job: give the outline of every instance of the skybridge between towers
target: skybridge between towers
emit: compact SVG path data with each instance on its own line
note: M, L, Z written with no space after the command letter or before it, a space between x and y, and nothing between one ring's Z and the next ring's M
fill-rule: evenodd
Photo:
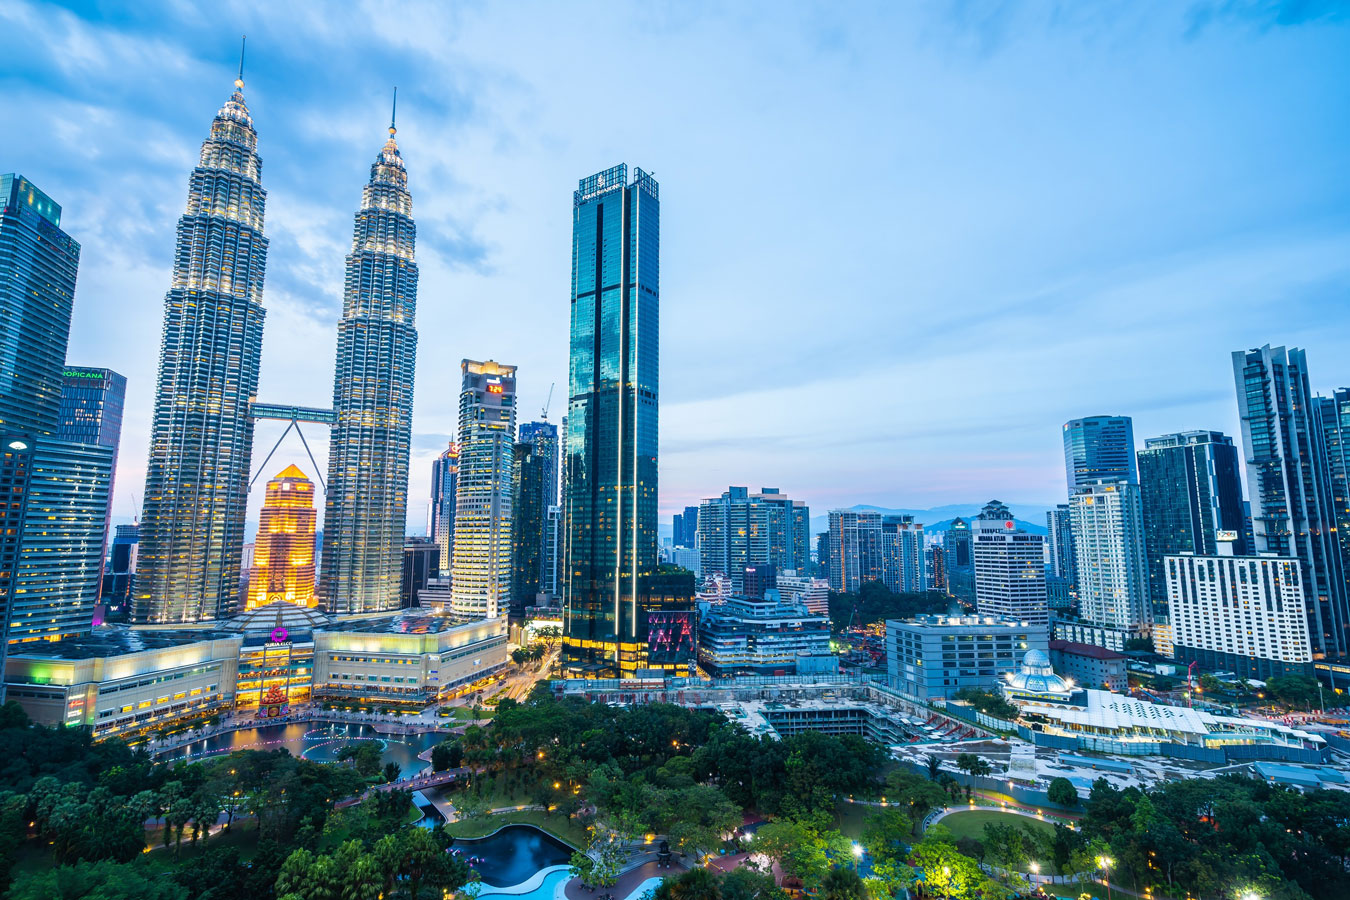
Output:
M250 404L249 416L253 421L266 420L286 421L288 424L251 479L249 485L250 492L259 476L266 469L267 464L286 436L294 429L299 436L309 457L322 490L326 493L322 472L310 449L300 426L301 423L319 424L330 428L337 423L337 413L334 409L307 407L295 405L263 403L256 401Z

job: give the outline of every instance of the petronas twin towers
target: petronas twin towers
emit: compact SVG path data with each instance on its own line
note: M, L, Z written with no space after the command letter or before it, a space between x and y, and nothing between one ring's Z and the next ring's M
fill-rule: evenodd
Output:
M140 623L189 623L231 616L237 609L264 311L261 303L267 247L263 229L265 197L255 129L244 101L242 71L231 97L218 112L190 179L187 209L179 221L172 284L167 295L132 615ZM406 508L416 343L415 314L418 273L407 175L390 122L389 137L374 163L356 216L352 249L347 258L343 310L339 325L319 596L330 612L345 614L397 609Z

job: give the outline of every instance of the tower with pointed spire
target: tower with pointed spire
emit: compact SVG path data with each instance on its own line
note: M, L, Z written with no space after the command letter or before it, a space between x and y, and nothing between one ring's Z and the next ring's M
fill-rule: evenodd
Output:
M418 271L414 254L416 233L405 167L395 140L396 130L392 114L388 139L373 165L355 221L353 247L347 258L343 310L338 329L334 397L336 417L330 448L319 593L329 613L352 614L398 609L405 525L416 346L415 314Z
M268 243L263 231L265 202L256 132L244 99L241 54L240 73L231 96L217 113L190 178L186 211L179 220L171 286L165 298L161 349L132 607L133 620L142 623L189 623L230 616L237 608L253 428L249 407L256 394L264 317L262 297Z

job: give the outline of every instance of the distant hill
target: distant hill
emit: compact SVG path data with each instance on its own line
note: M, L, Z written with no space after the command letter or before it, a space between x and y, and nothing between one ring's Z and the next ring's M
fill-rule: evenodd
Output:
M968 520L977 516L985 503L972 504L951 504L929 509L905 509L885 508L868 504L858 504L848 509L855 511L875 511L887 515L913 515L916 521L925 525L925 531L938 532L947 530L954 519L958 517ZM1017 525L1030 533L1043 535L1047 533L1045 525L1045 514L1052 507L1022 504L1007 504ZM810 517L810 528L813 536L828 530L828 514Z

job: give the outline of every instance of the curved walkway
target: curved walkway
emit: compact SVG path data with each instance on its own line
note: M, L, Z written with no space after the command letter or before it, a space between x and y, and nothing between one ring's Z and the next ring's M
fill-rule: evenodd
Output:
M660 868L656 861L652 860L628 870L621 874L614 887L604 891L598 888L587 890L582 884L580 879L574 878L567 882L564 888L564 897L568 900L597 900L604 893L612 894L618 900L626 900L646 881L682 873L687 867L677 860L673 860L669 868Z

